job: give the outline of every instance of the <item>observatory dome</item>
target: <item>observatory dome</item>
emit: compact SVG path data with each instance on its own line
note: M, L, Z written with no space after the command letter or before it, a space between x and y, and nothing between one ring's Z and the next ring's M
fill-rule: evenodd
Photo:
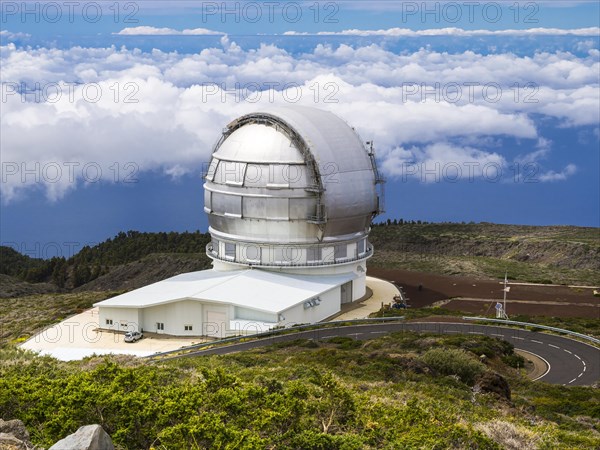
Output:
M367 240L372 218L380 212L377 185L380 181L374 157L351 126L332 113L314 108L288 105L242 116L228 124L214 149L205 180L205 211L208 215L212 241L207 248L208 257L228 263L272 267L302 267L350 263L368 258L373 251Z

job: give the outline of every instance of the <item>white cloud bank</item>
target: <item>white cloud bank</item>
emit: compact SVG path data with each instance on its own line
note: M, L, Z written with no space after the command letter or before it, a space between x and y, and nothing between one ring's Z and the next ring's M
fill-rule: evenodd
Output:
M451 27L432 29L416 30L394 27L394 28L374 30L349 29L340 31L322 31L314 33L307 32L287 31L282 34L287 35L318 35L333 36L337 35L348 36L377 36L400 37L444 36L470 37L475 36L561 36L568 35L597 37L600 33L600 27L594 27L571 29L547 28L540 27L538 28L516 29L494 30L481 29L473 30Z
M137 27L131 27L125 28L114 34L121 35L224 35L225 33L204 28L200 28L179 30L164 27L160 28L149 26L139 26Z
M204 49L195 54L118 48L72 48L67 49L23 48L11 44L1 47L2 82L1 135L3 174L1 191L4 202L13 200L31 188L45 188L48 199L59 200L67 191L96 178L97 167L101 168L103 181L122 181L131 162L139 171L158 170L173 178L199 169L207 159L222 127L236 116L275 104L295 103L320 107L335 112L352 124L366 141L374 138L385 174L394 178L408 175L419 177L421 168L438 162L449 170L461 166L461 177L491 177L484 167L505 167L509 162L497 150L504 138L531 140L537 164L547 164L550 152L530 115L539 114L559 119L563 126L595 125L600 122L598 74L600 68L598 49L591 49L585 58L562 52L520 57L509 53L482 55L468 51L451 54L424 49L408 54L395 54L375 45L361 47L317 45L311 52L296 55L270 44L246 51L224 35L221 48ZM578 168L570 164L562 170L540 169L540 181L561 181L573 175ZM18 93L22 82L36 92ZM61 177L54 176L58 166L64 171ZM35 102L38 94L46 101ZM121 169L117 177L114 163Z

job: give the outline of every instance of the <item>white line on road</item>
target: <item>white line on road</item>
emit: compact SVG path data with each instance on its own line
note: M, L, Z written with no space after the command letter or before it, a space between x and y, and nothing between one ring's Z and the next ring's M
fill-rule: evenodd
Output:
M518 337L513 337L513 339L522 340L524 340L524 338Z
M576 353L574 356L579 359L581 360L581 359Z
M491 333L492 336L504 337L504 335L502 334Z
M552 344L548 344L549 346L557 349L559 349L561 348L557 346Z
M576 378L572 379L568 384L570 384L574 382L575 380L576 382Z
M543 344L543 342L536 340L531 339L531 343L532 342L540 344Z
M481 335L485 334L481 332L476 332L470 331L472 332L468 332L468 334L477 334Z
M371 334L385 334L389 332L386 331L372 331Z
M572 354L572 352L568 350L564 349L563 348L564 351L570 354Z

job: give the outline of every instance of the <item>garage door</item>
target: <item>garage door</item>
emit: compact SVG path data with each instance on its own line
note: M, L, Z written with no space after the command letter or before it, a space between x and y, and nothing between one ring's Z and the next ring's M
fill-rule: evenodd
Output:
M225 337L226 326L227 322L227 315L225 312L215 311L210 311L210 310L206 312L206 320L203 325L205 335L215 337Z

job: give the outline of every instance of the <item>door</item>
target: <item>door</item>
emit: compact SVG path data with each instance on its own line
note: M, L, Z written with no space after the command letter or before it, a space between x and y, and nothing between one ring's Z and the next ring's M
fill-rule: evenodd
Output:
M205 335L215 337L225 337L226 328L227 320L227 315L225 312L208 310L206 313L206 319L203 325L203 330Z
M352 302L352 281L350 281L340 286L342 287L341 288L341 304L350 303Z

